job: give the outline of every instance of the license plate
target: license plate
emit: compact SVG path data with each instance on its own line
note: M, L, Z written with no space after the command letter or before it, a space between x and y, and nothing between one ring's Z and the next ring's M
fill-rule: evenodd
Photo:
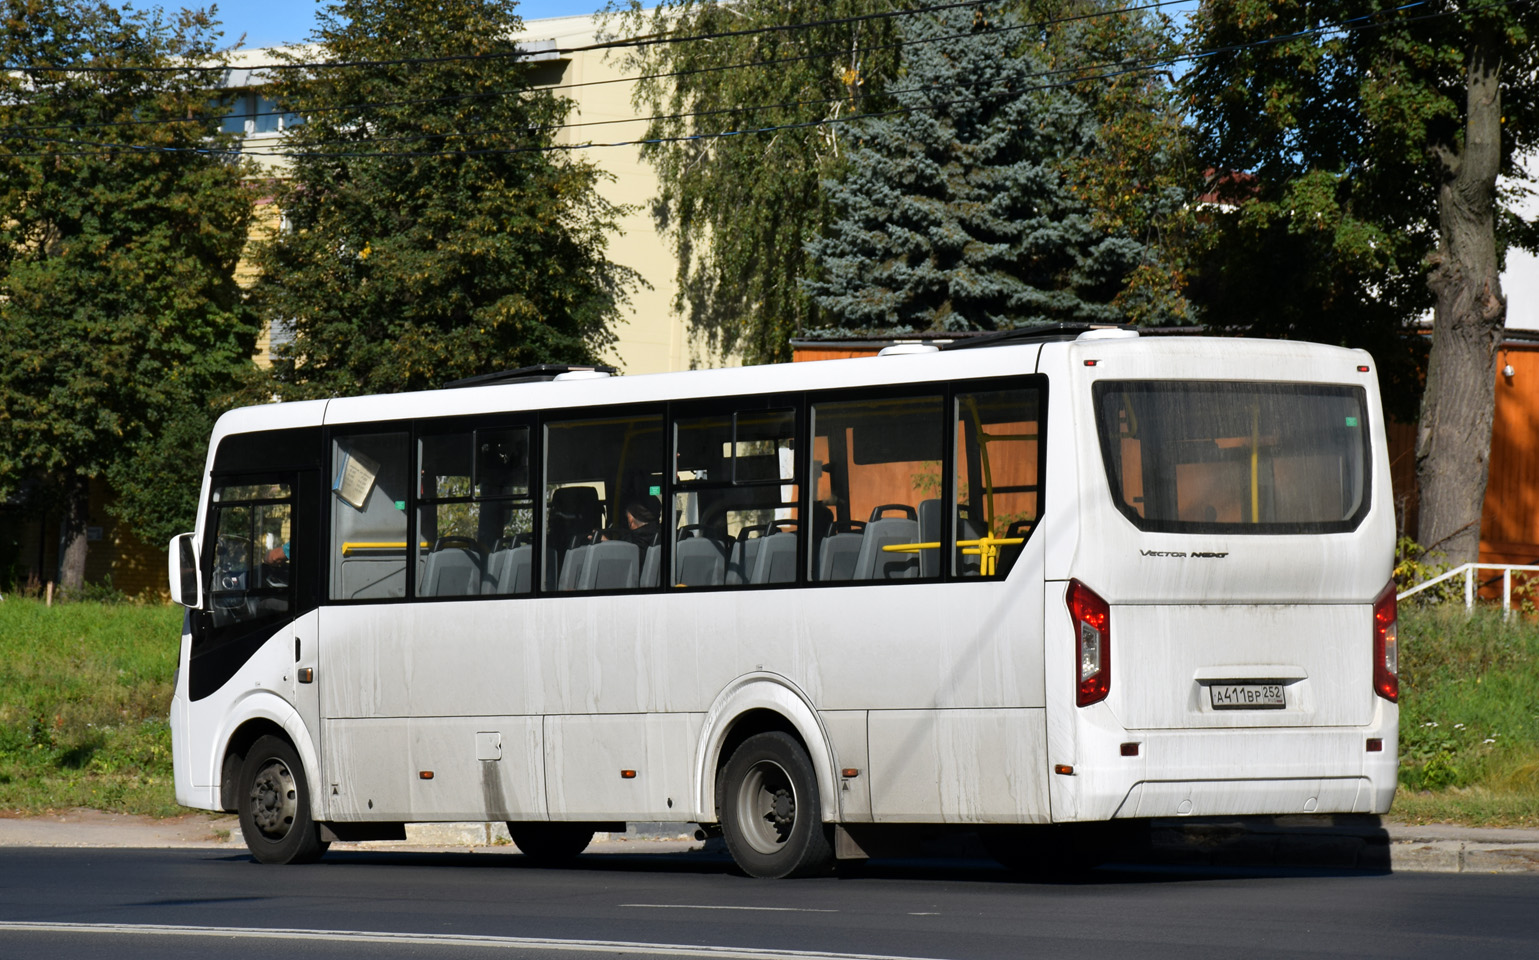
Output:
M1214 709L1279 709L1285 707L1283 684L1265 683L1263 684L1209 684L1211 704Z

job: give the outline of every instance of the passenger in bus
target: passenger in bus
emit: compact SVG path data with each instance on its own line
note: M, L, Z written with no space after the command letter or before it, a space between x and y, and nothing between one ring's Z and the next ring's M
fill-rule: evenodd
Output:
M656 542L660 532L658 518L661 507L655 498L650 497L628 503L624 510L625 520L603 531L602 540L623 540L645 548Z

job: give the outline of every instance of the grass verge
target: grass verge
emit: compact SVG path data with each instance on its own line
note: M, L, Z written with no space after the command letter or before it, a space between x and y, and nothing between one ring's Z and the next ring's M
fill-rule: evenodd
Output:
M168 714L181 616L180 608L153 604L68 603L52 606L12 596L0 603L0 810L34 813L77 806L165 817L182 811L175 803ZM1401 785L1391 815L1406 822L1539 826L1539 624L1484 609L1467 616L1459 604L1424 609L1406 608L1401 612Z
M1468 615L1460 603L1427 608L1403 607L1399 623L1401 678L1400 751L1400 788L1390 815L1407 823L1450 822L1474 825L1539 827L1539 624L1517 614L1505 621L1498 610L1479 608Z
M58 603L53 606L11 595L0 603L0 810L31 813L81 806L117 812L167 816L183 812L175 803L168 714L182 618L181 608L157 604Z

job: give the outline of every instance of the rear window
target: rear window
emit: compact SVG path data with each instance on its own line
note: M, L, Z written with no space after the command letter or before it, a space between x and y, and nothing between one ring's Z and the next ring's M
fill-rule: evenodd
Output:
M1354 386L1254 382L1100 381L1092 385L1100 442L1111 493L1119 510L1143 531L1176 533L1275 534L1344 532L1355 528L1369 508L1369 439L1365 391Z

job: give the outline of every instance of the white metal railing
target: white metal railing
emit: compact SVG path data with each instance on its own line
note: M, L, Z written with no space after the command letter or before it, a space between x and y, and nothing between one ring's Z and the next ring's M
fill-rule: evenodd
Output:
M1464 579L1464 595L1465 605L1468 610L1473 607L1475 595L1474 583L1476 570L1502 570L1503 590L1502 608L1505 615L1510 613L1511 601L1512 572L1539 572L1539 565L1515 565L1466 563L1397 594L1397 600L1402 600L1428 588L1461 575Z

